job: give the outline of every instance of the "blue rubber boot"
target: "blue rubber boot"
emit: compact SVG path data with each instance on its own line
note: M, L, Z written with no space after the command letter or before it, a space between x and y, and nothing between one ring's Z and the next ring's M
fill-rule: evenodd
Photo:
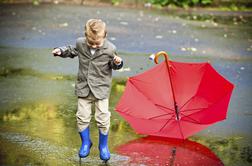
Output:
M88 126L86 129L81 132L79 132L81 138L82 144L79 151L79 156L80 158L84 158L88 156L90 152L90 148L92 147L92 143L90 139L90 135L89 128Z
M106 162L110 159L110 153L108 147L108 134L106 135L102 134L100 130L99 131L99 147L100 155L100 159Z

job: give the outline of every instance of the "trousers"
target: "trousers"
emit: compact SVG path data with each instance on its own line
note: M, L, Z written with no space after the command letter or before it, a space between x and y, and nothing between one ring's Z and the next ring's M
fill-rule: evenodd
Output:
M95 119L98 127L101 132L106 135L108 133L110 125L110 118L111 114L109 110L109 104L108 99L97 99L90 91L90 94L86 97L83 98L81 97L78 98L78 106L76 114L77 124L77 125L79 132L81 132L86 129L89 125L92 117L92 106L94 103L95 109Z

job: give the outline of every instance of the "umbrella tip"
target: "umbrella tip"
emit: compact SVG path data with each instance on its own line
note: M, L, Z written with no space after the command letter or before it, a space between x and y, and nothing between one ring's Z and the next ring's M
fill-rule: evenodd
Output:
M154 61L155 57L155 54L151 54L149 57L149 60Z

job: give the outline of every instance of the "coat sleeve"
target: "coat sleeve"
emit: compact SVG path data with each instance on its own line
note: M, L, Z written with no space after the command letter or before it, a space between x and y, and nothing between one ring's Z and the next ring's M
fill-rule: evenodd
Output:
M122 68L123 66L123 59L120 64L115 64L113 60L113 58L110 62L110 65L113 70L118 70ZM117 53L116 50L114 50L114 53L117 57Z
M65 58L68 57L73 58L77 56L78 54L78 50L76 49L77 48L71 45L67 45L69 46L56 47L59 48L61 51L61 55L59 56Z

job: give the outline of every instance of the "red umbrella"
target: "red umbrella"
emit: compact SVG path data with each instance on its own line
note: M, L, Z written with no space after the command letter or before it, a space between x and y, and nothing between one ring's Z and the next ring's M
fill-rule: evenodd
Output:
M157 165L180 166L222 166L224 165L220 159L208 148L198 143L188 140L180 141L177 139L165 139L153 137L146 137L135 140L131 141L125 144L119 146L115 149L119 154L124 155L129 157L129 159L125 165L141 165L139 164L148 165Z
M186 63L170 61L168 59L168 55L162 51L155 55L155 61L157 64L157 60L160 55L165 55L166 60L160 64L143 73L129 78L127 82L125 91L116 107L116 111L127 120L137 133L142 134L175 138L184 139L205 128L216 122L220 121L226 118L228 106L231 95L234 85L228 81L215 71L213 67L208 63Z

